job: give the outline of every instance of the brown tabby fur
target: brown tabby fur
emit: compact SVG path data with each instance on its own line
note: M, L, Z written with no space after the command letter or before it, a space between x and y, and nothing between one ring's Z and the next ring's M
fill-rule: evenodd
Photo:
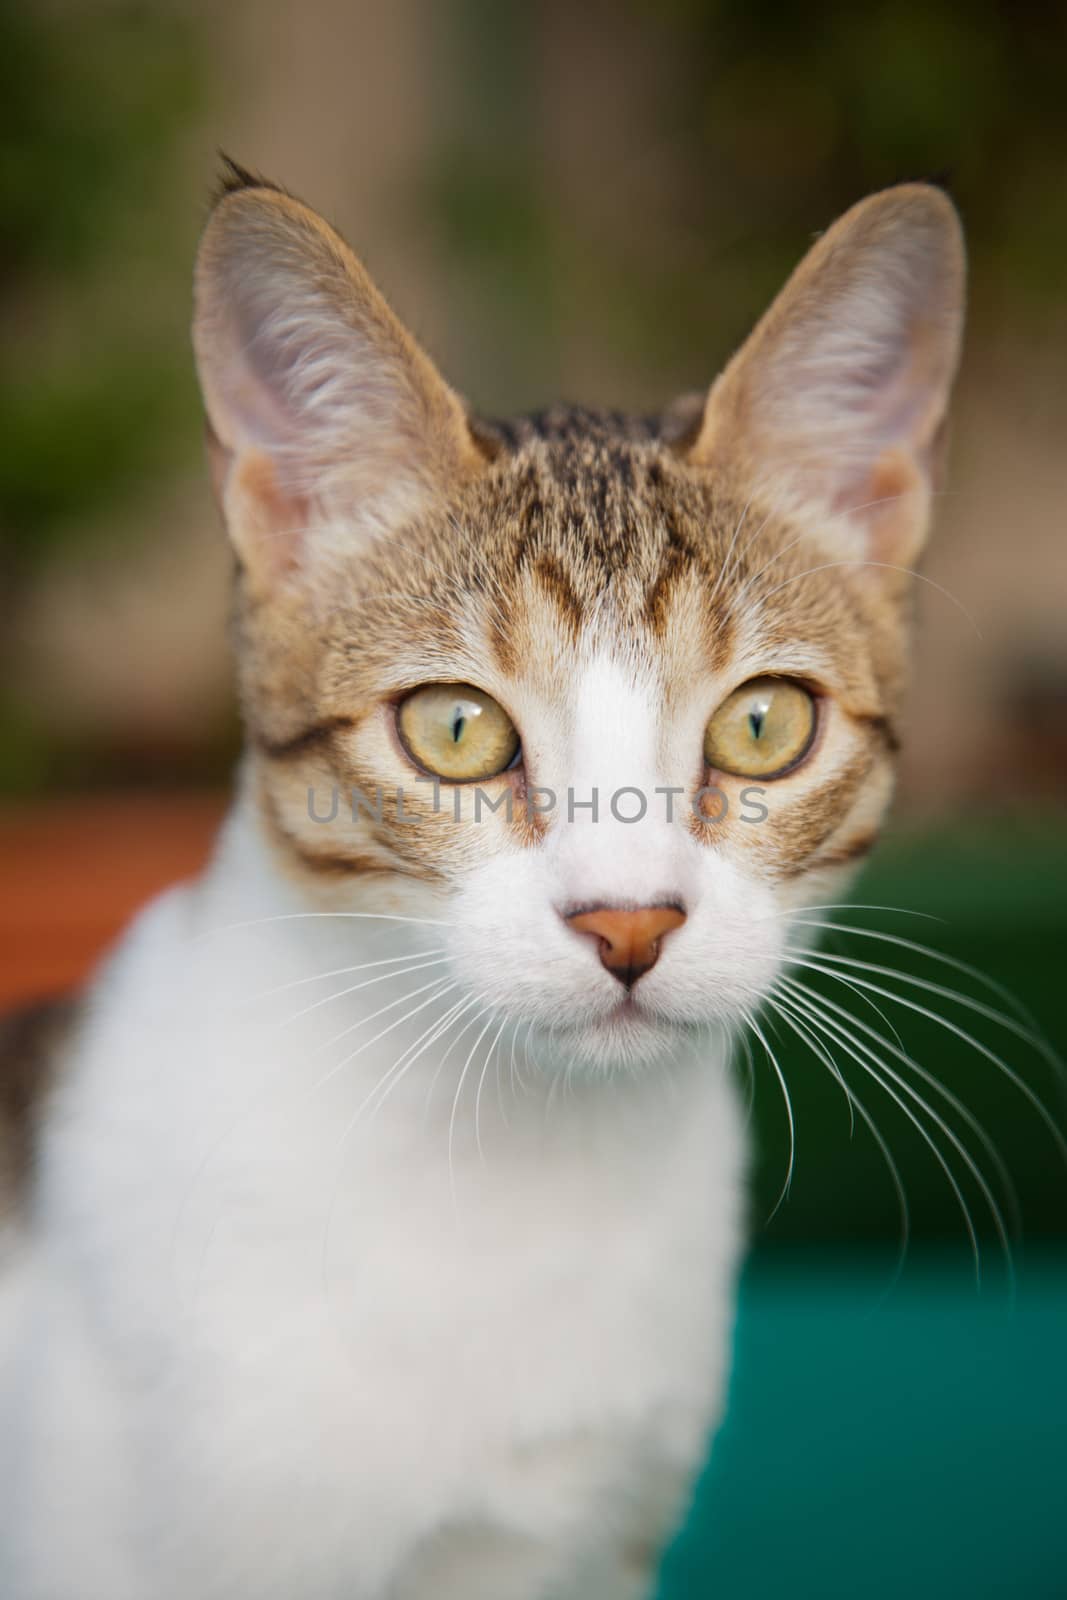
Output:
M731 666L743 627L746 655L779 659L803 639L808 680L831 691L855 728L855 747L817 788L776 807L751 842L764 869L786 877L813 868L821 851L832 864L872 846L888 785L906 661L906 595L848 568L809 571L832 558L814 536L797 541L797 525L720 472L692 468L661 438L655 423L574 410L496 426L501 449L477 479L403 536L403 591L398 593L394 547L355 553L326 610L313 619L302 603L268 617L240 584L236 611L244 698L260 795L283 857L312 871L398 871L446 880L462 862L451 811L434 819L429 790L405 785L405 808L430 825L414 830L395 823L386 804L382 822L324 828L306 816L309 786L323 808L334 784L390 794L398 774L362 757L359 729L377 716L381 700L435 677L476 682L508 706L519 678L551 703L580 669L583 637L607 604L613 636L627 638L663 681L667 710L672 684L691 686L706 676L734 687ZM693 831L711 848L732 824L703 825L693 819ZM518 797L514 830L533 838ZM712 776L686 772L675 780L695 786ZM867 804L852 810L867 782L875 784ZM727 793L744 785L719 777ZM497 827L497 819L483 815L482 830ZM491 795L508 777L482 785ZM438 849L427 839L437 821Z

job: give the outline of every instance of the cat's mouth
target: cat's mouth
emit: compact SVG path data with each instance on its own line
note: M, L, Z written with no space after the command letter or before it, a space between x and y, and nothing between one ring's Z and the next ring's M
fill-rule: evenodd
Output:
M638 1020L644 1025L654 1025L665 1020L657 1017L645 1007L640 1004L634 993L630 992L620 999L601 1021L608 1023L621 1023L626 1024L632 1020Z
M555 1024L551 1036L567 1050L600 1064L614 1060L631 1065L654 1062L675 1039L678 1031L686 1026L684 1022L674 1020L642 1003L638 996L631 992L621 996L617 1003L595 1016L580 1016Z

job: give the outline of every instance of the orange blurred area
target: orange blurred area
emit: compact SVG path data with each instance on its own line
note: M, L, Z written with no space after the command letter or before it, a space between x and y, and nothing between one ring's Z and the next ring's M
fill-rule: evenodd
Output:
M66 798L4 809L0 816L0 1010L77 987L137 909L161 889L202 869L226 805L223 795L211 794Z

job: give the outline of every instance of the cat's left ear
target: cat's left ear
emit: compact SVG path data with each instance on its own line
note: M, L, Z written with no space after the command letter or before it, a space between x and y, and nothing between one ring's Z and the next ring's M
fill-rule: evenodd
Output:
M203 235L196 266L194 344L209 427L209 440L216 490L234 543L254 583L266 588L299 572L320 544L342 544L405 526L485 465L459 400L383 299L346 243L310 209L282 192L238 173L236 183L217 202Z
M696 464L735 467L770 506L778 503L814 526L830 550L846 559L908 568L924 542L939 465L948 398L958 361L964 311L965 257L959 216L943 192L927 184L907 184L872 196L849 211L820 238L710 392L690 459Z

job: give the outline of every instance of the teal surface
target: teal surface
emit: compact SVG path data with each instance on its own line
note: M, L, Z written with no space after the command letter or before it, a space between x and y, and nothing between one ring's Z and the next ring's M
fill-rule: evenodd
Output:
M1067 1248L1051 1248L1021 1267L1014 1305L1002 1276L979 1291L966 1258L929 1248L911 1251L905 1274L893 1285L894 1258L837 1251L765 1251L756 1256L743 1281L730 1407L687 1523L666 1561L659 1600L773 1600L983 1597L1043 1600L1067 1597Z

